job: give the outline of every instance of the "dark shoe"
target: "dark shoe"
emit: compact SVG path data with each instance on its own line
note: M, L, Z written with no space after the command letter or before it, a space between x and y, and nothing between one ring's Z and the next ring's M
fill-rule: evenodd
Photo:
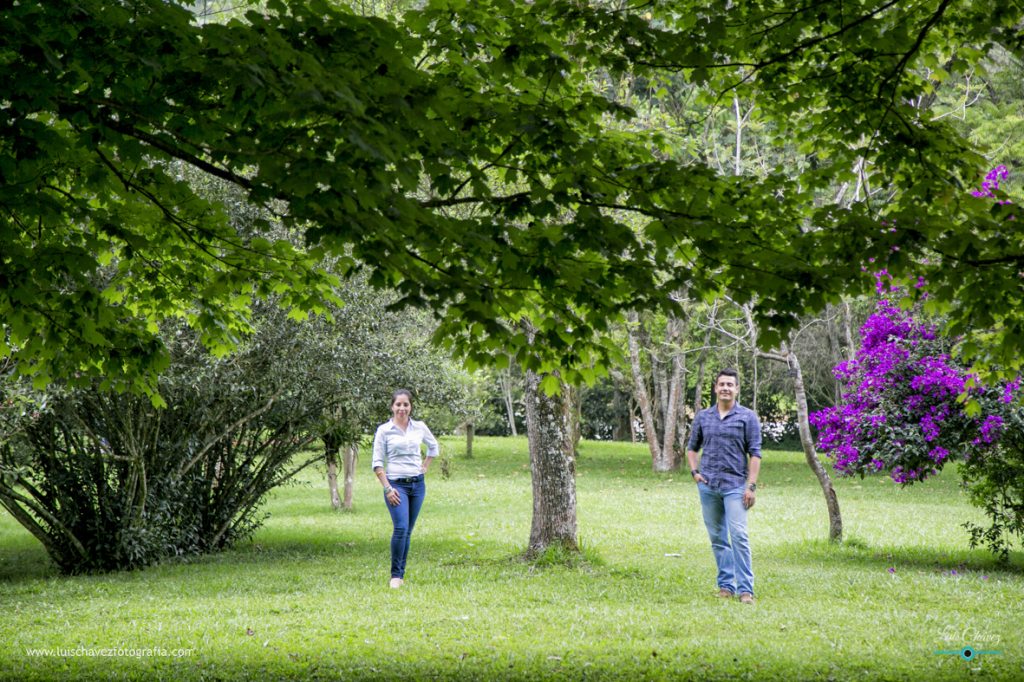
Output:
M735 596L734 592L724 588L723 588L714 596L717 598L731 598Z
M754 598L752 594L748 593L742 593L739 599L740 603L749 604L754 604Z

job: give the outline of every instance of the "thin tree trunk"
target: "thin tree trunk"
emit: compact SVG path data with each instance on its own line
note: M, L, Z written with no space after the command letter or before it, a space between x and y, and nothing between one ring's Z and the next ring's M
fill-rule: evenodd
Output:
M851 315L849 299L844 299L844 328L846 344L846 359L850 362L854 362L856 354L851 327Z
M337 477L337 457L340 445L336 438L325 434L322 438L324 443L325 451L325 460L327 464L327 474L328 484L332 508L336 510L341 508L341 500L338 492Z
M350 511L353 507L354 476L358 458L358 445L354 444L343 449L344 481L344 493L343 508Z
M472 451L473 440L475 433L475 427L473 423L467 423L465 427L466 431L466 458L473 458Z
M643 382L643 375L639 357L638 343L632 327L638 323L638 317L635 311L629 311L627 315L627 339L630 353L631 371L634 381L635 395L641 411L641 417L652 457L652 468L657 471L662 459L662 453L654 426L654 420L647 392Z
M751 408L756 414L757 410L758 381L758 356L755 350L752 358L753 376L751 402Z
M506 369L506 373L502 373L500 381L502 388L503 396L506 406L509 423L510 427L510 431L513 437L517 437L517 430L515 421L514 406L511 389L511 371Z
M826 330L831 352L831 363L833 367L843 363L844 357L836 318L840 313L840 308L831 304L826 304ZM833 393L832 397L834 405L840 405L842 397L842 384L839 379L833 375Z
M668 365L671 361L662 361L658 356L657 349L652 346L651 352L652 372L652 390L654 394L654 399L652 403L652 413L654 417L655 434L659 442L664 443L665 431L668 417L669 387L670 378Z
M636 419L635 408L635 403L631 397L629 407L629 422L631 438L631 444L637 444L637 437L635 423Z
M686 357L684 353L678 352L677 356L679 365L679 377L677 383L679 394L677 408L675 412L676 418L676 440L678 464L682 464L688 438L688 422L686 408L686 386L687 380ZM677 320L678 341L681 343L685 330L683 320Z
M700 353L698 357L698 365L693 407L695 415L703 408L703 389L704 377L708 353L708 348L714 328L717 311L717 300L712 306L709 319Z
M575 472L575 463L571 438L569 393L559 379L560 390L558 395L548 395L540 386L549 375L558 378L557 373L540 375L528 370L526 375L525 396L533 495L533 511L528 555L536 556L552 545L559 545L572 551L578 551ZM534 327L525 319L523 325L532 344Z
M680 383L683 377L680 355L677 345L676 333L679 320L670 316L667 322L666 332L668 345L672 350L671 355L672 372L668 390L667 403L665 413L665 429L662 447L662 456L654 471L678 471L680 467L680 451L676 446L676 429L678 421L677 414L679 410Z
M613 441L626 441L626 431L631 430L629 422L628 409L627 400L624 400L624 394L620 387L620 382L618 378L614 380L613 403L613 408L616 415L616 422L613 428ZM627 416L623 416L624 411Z
M797 407L798 427L806 461L818 480L825 498L829 516L829 539L833 542L838 542L842 540L843 526L837 496L827 472L817 457L810 429L806 396L798 357L783 344L782 349L783 354L788 360L793 378Z

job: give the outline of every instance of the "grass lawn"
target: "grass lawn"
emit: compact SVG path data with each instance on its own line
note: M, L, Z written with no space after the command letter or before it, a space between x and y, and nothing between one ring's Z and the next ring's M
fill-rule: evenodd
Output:
M526 439L475 439L473 460L455 456L450 481L431 469L427 499L415 532L405 588L388 590L390 521L366 453L361 457L353 514L331 510L323 472L311 472L297 485L278 490L265 507L272 514L254 539L228 552L121 574L62 577L53 572L36 540L0 511L0 680L151 679L175 680L607 680L660 679L897 680L1024 680L1024 573L1019 552L1010 571L997 568L986 551L969 551L961 522L984 519L960 494L953 468L924 484L902 489L885 478L835 481L848 538L840 547L828 544L825 501L799 453L765 452L751 526L757 599L753 607L715 599L714 563L690 476L653 474L645 446L586 442L578 465L579 525L586 561L533 565L518 558L529 534L531 495ZM949 653L969 645L986 652L968 661ZM121 656L81 655L120 647ZM447 438L452 451L463 449L459 439Z

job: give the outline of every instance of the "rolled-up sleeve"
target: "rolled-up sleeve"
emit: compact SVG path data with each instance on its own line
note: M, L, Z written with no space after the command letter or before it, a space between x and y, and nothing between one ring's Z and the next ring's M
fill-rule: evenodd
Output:
M700 446L702 445L703 437L700 414L699 412L695 417L692 424L690 437L688 442L687 449L695 452L699 450Z
M748 430L747 454L752 457L761 457L762 438L760 421L752 411L749 421L750 427Z
M426 459L435 458L439 456L440 452L439 443L429 428L425 424L421 422L422 427L425 433L423 435L423 441L427 446Z
M374 437L371 464L371 469L376 469L377 467L386 468L386 442L384 433L382 428L378 428Z

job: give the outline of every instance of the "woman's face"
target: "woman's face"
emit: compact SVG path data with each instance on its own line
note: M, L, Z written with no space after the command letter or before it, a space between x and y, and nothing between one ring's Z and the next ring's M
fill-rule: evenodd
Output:
M396 419L403 421L409 417L411 410L411 404L408 396L404 394L400 394L395 399L391 406L392 413Z

